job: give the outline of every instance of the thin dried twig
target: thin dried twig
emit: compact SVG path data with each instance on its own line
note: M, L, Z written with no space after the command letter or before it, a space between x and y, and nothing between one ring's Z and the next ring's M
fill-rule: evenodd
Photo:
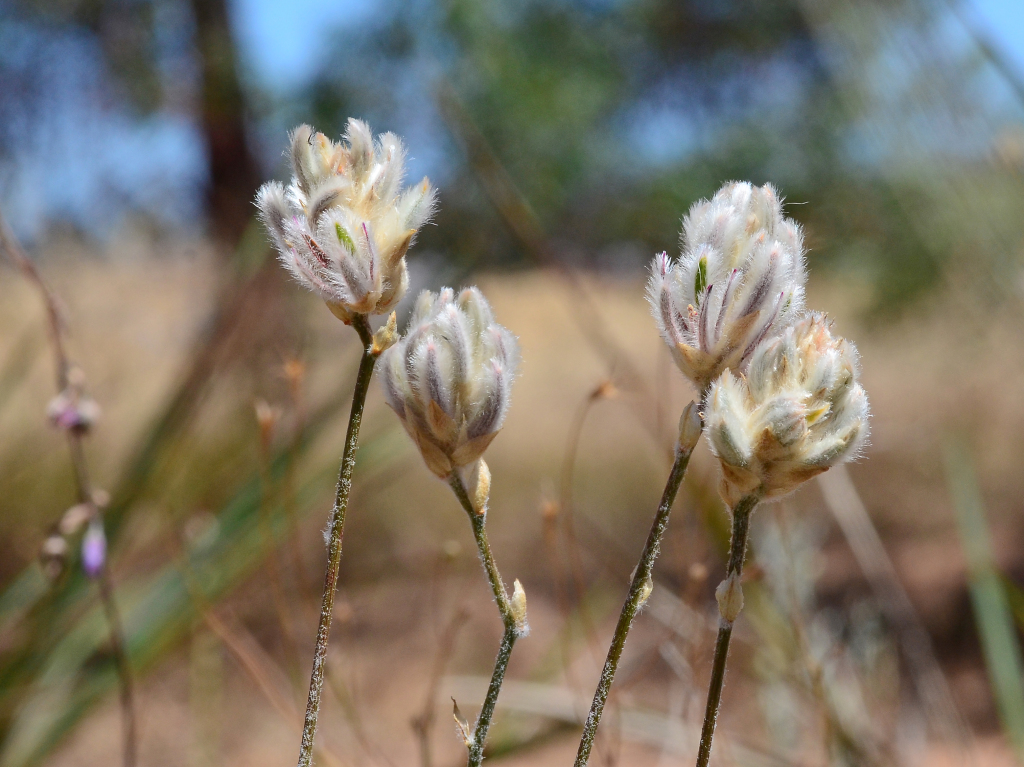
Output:
M580 613L591 652L596 660L599 656L596 634L590 614L583 600L586 588L582 559L575 531L573 489L573 478L584 425L594 404L601 400L613 396L615 392L613 384L609 381L603 381L590 391L577 409L570 427L566 448L561 470L558 514L570 569L571 578L575 591L574 597Z
M260 512L259 523L267 547L266 570L271 597L292 675L296 680L301 672L301 658L293 629L293 622L285 595L281 572L280 549L275 542L270 522L271 506L279 494L275 486L271 469L272 461L271 449L274 429L279 418L280 411L259 400L255 406L256 416L260 431L258 443L260 486ZM291 540L295 540L294 514L289 514ZM289 450L289 463L292 458Z
M296 705L291 698L280 691L281 685L273 681L275 677L287 681L287 675L263 649L259 642L242 626L236 620L225 620L217 615L196 579L187 554L182 554L179 558L183 583L195 606L196 612L211 631L233 655L278 715L297 732L302 732L303 722ZM316 750L332 767L345 767L345 763L321 743Z
M280 717L300 731L301 719L297 708L291 698L280 690L280 685L272 681L272 676L287 677L275 665L253 638L233 621L231 626L211 610L206 610L202 616L204 623L221 641L236 659Z
M631 403L640 421L657 441L659 426L642 404L653 400L645 379L628 353L613 337L604 318L587 290L579 273L559 259L538 217L465 107L450 83L442 77L435 87L435 97L443 120L453 135L464 147L469 163L494 207L529 256L540 265L553 268L573 295L573 305L576 310L571 314L584 338L607 364L625 388L638 395Z
M461 606L454 614L441 635L421 713L412 719L411 726L419 741L421 767L432 767L431 733L436 717L436 704L441 682L448 664L454 651L458 635L469 617L469 613L465 606Z
M971 735L954 700L947 680L936 658L930 636L921 621L874 526L845 466L839 465L819 476L819 484L826 504L836 520L871 588L886 619L895 631L904 657L928 721L937 733L959 745L964 756L970 753Z
M120 694L123 728L123 760L125 767L134 767L137 760L137 727L135 711L133 678L127 653L122 621L114 596L114 587L105 555L96 574L99 593L110 629L111 647L120 683ZM54 355L56 384L58 395L68 389L72 364L68 356L64 340L65 324L59 302L34 264L25 253L6 220L0 212L0 247L38 291L44 303L51 346ZM96 498L83 448L83 431L66 427L65 432L75 476L77 502L90 507L92 515L102 521L102 512Z
M630 706L621 708L623 740L666 750L678 759L692 759L699 733L696 728L670 719L660 712ZM581 725L572 691L561 686L512 680L506 683L503 693L503 707L507 710ZM787 755L776 754L738 742L731 745L735 763L756 767L791 767L791 761ZM485 692L487 681L485 677L469 676L452 676L443 681L445 689L462 699L475 702L481 699Z
M598 401L612 397L617 391L610 380L605 380L593 388L585 397L577 409L570 426L568 439L560 474L560 489L556 520L562 524L554 529L560 529L569 566L569 581L572 585L574 599L591 657L595 663L600 663L600 651L596 631L589 607L585 599L586 587L582 559L575 529L575 516L573 478L584 426L593 407ZM578 685L572 671L569 650L570 635L566 630L562 640L562 657L567 679L575 691ZM615 763L614 748L605 748L606 744L603 739L597 741L600 755L607 766ZM568 601L562 597L560 602L566 627L571 616ZM553 554L557 568L557 543Z
M345 720L349 726L359 746L367 757L374 763L394 767L394 763L386 755L368 736L360 712L360 707L356 696L329 662L326 673L325 680L335 698L341 707Z
M208 609L202 615L204 622L232 654L257 686L261 693L282 719L298 732L302 731L302 719L297 708L289 695L281 692L280 685L273 681L274 676L284 679L288 677L262 649L257 641L242 627L232 620L230 625ZM346 764L321 742L316 748L317 752L330 767L342 767Z
M837 712L827 689L823 665L814 655L811 647L804 615L801 608L794 568L795 554L792 548L787 503L783 502L774 506L775 521L779 529L784 565L784 578L789 617L796 641L799 658L803 664L809 690L816 704L821 718L824 755L826 761L830 759L835 745L840 743L847 752L854 754L858 764L876 764L878 760L868 752L867 744L861 743L859 738L845 727Z

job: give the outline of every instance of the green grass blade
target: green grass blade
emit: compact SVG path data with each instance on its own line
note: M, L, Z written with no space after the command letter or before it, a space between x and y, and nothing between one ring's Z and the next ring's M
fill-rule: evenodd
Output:
M971 598L989 676L1002 724L1007 736L1020 758L1024 758L1024 664L1019 640L1015 630L1010 602L994 563L989 529L969 450L960 442L949 442L945 449L946 471L967 563Z
M201 610L216 604L252 573L289 534L288 512L278 503L262 518L259 480L244 484L230 503L218 514L216 523L180 558L148 576L120 585L117 595L124 616L128 653L136 675L142 676L177 647L186 636ZM108 650L108 630L100 605L95 605L85 612L45 658L16 714L0 751L0 767L33 767L41 763L95 705L114 692L118 683L113 660ZM359 449L357 472L378 471L402 452L394 449L395 441L404 438L396 426L369 439ZM321 498L337 470L331 465L312 475L299 491L299 508L307 512L324 508L314 500Z

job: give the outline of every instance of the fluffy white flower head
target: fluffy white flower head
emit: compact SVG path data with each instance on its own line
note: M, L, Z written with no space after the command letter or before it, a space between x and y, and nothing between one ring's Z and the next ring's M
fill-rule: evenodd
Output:
M660 331L681 370L701 392L726 369L743 370L758 342L784 327L802 308L806 278L801 229L795 221L784 217L780 198L772 186L757 187L745 182L731 182L724 185L711 200L696 202L684 219L679 260L673 262L664 252L654 259L647 295Z
M781 497L814 476L856 455L868 434L869 407L866 393L859 383L857 353L853 344L831 334L830 323L823 314L809 313L778 336L763 341L753 352L746 375L725 371L710 389L705 412L706 432L723 469L721 493L730 508L745 495L756 491L764 500Z
M399 138L391 133L382 134L375 143L369 127L360 120L350 119L343 143L336 143L304 124L292 131L290 156L294 176L288 187L269 181L258 192L256 204L283 263L299 282L324 299L335 314L347 322L353 314L384 314L404 296L408 282L405 255L420 227L432 216L436 194L426 178L413 187L402 190L405 151Z
M382 355L380 364L386 399L418 446L429 469L441 478L448 478L454 469L465 467L477 461L501 428L510 403L511 387L519 360L518 344L514 335L496 322L489 304L477 288L467 288L456 297L452 289L444 288L437 295L425 290L418 298L406 335Z

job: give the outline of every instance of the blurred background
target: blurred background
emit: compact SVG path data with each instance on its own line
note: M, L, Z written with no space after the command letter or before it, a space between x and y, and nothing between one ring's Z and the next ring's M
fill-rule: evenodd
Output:
M110 568L135 681L141 765L287 764L297 752L326 554L322 543L359 351L356 336L283 274L252 214L257 185L286 177L286 131L304 121L335 137L351 115L406 138L412 182L427 174L439 188L441 209L410 255L413 290L478 283L523 345L524 362L506 428L487 453L493 476L490 537L504 577L524 583L534 633L517 645L490 742L488 764L569 765L626 586L662 491L680 409L693 397L659 339L643 298L645 271L655 251L675 253L682 214L730 178L775 183L807 233L810 307L827 310L860 351L874 413L872 443L860 461L757 513L745 612L738 625L714 759L721 765L1015 765L1024 757L1024 696L1020 644L1024 595L1024 6L1013 0L448 0L444 1L10 0L0 7L0 210L61 302L70 353L103 413L84 450L97 485L109 492ZM375 385L370 395L351 502L319 739L321 765L457 765L466 757L450 720L450 697L474 716L502 633L463 513L446 487L429 474ZM74 536L63 569L42 568L38 552L76 496L67 445L44 415L55 392L43 303L34 286L5 260L0 267L0 766L118 764L122 747L115 661L96 585L82 575ZM662 766L692 763L702 716L728 532L713 459L702 445L681 493L655 574L655 592L631 635L593 763Z

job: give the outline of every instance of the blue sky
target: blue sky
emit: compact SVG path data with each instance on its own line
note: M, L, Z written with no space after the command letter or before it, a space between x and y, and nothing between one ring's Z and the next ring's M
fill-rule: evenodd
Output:
M32 131L33 140L12 166L0 167L0 195L19 235L31 237L44 231L47 223L62 218L95 232L113 231L125 210L140 209L175 225L199 219L201 201L195 190L201 186L205 171L201 140L194 126L180 115L158 116L140 124L127 115L98 114L91 110L87 89L89 72L72 69L59 79L64 85L62 120L51 120L47 131ZM229 0L244 65L259 86L281 93L304 84L319 67L318 60L333 33L340 29L356 30L370 23L382 0ZM973 22L1005 56L1020 78L1024 79L1024 0L960 0ZM674 148L681 143L680 126L657 121L653 116L645 145L656 146L658 135ZM51 151L54 145L87 147L71 169ZM423 141L419 156L410 158L412 172L434 172Z
M365 23L378 4L371 0L243 0L232 0L231 5L239 43L247 62L262 83L272 88L283 88L303 82L316 70L316 58L333 31L346 26Z
M274 88L283 88L303 82L315 69L317 55L332 30L351 24L365 23L378 3L369 0L233 0L234 18L243 52L248 64L264 83ZM979 25L1011 60L1024 78L1024 0L961 0Z
M970 0L964 5L971 9L980 25L991 37L993 42L997 44L1002 52L1011 59L1019 73L1024 77L1024 0Z

